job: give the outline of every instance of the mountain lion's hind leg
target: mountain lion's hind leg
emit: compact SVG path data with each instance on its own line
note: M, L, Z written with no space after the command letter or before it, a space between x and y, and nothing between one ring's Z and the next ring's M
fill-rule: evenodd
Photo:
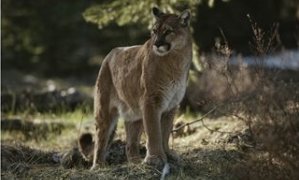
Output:
M142 119L135 121L127 121L125 122L126 138L127 142L126 147L126 152L127 158L129 162L136 163L140 162L141 159L139 149L140 139L142 132L143 128Z
M100 70L96 83L94 101L94 110L96 131L95 134L95 140L93 160L93 164L91 169L95 169L97 163L102 164L105 162L105 157L109 140L111 135L114 131L117 119L117 110L114 108L110 109L110 96L112 84L111 76L108 64L104 61Z

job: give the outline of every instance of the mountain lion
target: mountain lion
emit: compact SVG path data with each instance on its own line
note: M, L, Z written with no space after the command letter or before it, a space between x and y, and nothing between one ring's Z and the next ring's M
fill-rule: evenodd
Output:
M109 144L109 140L115 129L119 115L125 119L126 141L126 152L128 160L132 162L137 162L140 160L139 151L139 143L141 134L144 129L147 139L146 147L147 151L144 163L156 166L160 166L172 159L177 161L177 157L174 152L170 150L168 142L173 125L173 121L176 109L183 97L185 93L189 67L192 60L192 43L189 25L191 15L189 10L185 10L181 15L167 14L155 7L151 10L156 20L152 29L151 38L142 45L115 48L106 56L102 64L96 81L94 101L94 110L96 130L94 143L91 136L82 136L79 140L79 148L82 154L86 159L93 160L92 170L98 164L105 163L105 158Z

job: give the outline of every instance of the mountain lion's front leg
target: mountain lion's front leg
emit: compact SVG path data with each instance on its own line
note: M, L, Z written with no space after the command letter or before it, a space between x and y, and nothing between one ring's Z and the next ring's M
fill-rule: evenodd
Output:
M169 140L171 132L173 128L173 123L175 115L177 109L176 107L172 109L163 113L162 116L161 123L163 146L165 152L169 161L175 161L176 163L180 163L180 159L178 155L172 150L170 150L169 145Z
M159 106L154 103L150 100L146 98L143 111L143 123L146 135L147 135L147 152L146 156L144 160L145 163L151 165L158 167L162 167L167 161L166 155L164 151L162 143L161 122L161 113L159 109L158 108Z

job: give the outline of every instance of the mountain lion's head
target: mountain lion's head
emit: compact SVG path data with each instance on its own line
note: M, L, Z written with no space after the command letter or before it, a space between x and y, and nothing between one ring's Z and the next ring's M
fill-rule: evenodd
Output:
M157 55L162 56L163 56L169 53L169 52L179 50L185 47L186 43L190 40L189 37L190 36L189 25L191 14L189 10L186 10L182 12L180 16L173 14L167 14L163 12L159 9L155 7L152 10L152 14L153 14L156 20L156 21L152 29L152 33L151 38L153 42L153 50Z

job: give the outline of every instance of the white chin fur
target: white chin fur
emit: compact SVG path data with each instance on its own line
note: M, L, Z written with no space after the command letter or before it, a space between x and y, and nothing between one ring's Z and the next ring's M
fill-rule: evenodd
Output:
M169 50L167 50L166 46L160 46L158 49L158 47L154 45L153 47L153 51L156 52L154 53L160 56L163 56L169 53Z

